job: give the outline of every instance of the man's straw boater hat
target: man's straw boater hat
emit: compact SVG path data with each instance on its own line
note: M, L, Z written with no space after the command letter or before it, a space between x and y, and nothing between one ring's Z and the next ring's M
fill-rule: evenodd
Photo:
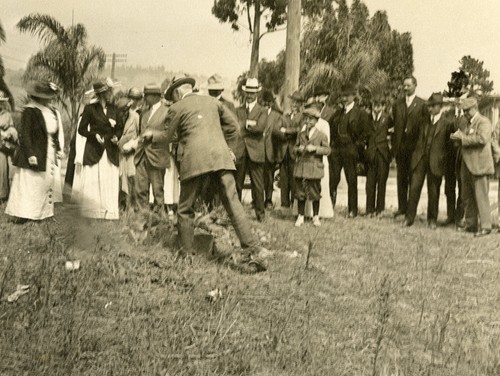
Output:
M256 93L261 91L262 89L262 87L256 78L247 78L246 83L242 86L242 90L245 92L250 93Z

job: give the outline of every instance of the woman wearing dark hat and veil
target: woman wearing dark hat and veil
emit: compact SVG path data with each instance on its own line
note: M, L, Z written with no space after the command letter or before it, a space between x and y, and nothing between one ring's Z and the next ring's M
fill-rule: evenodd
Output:
M76 192L73 188L73 197L81 206L82 215L89 218L108 219L119 219L119 153L117 143L123 132L123 124L117 121L117 112L116 107L112 102L112 82L105 80L94 82L93 87L94 92L97 97L97 102L85 106L78 128L78 133L86 138L79 188Z
M62 147L63 138L60 113L50 105L52 101L57 95L58 87L51 82L34 82L27 90L30 100L23 111L19 139L19 147L13 158L14 174L10 193L5 213L18 219L40 220L54 216L54 201L61 192L61 187L55 186L61 183L61 178L56 176L59 170L60 160L62 156Z

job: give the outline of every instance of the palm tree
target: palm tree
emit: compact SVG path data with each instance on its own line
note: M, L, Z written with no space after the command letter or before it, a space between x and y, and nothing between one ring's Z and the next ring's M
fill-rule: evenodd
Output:
M102 48L93 45L87 46L87 31L83 24L78 24L65 28L52 16L40 14L31 14L24 17L18 22L17 27L20 32L28 33L39 38L43 45L42 49L30 58L23 79L27 81L41 78L51 80L61 88L60 103L70 119L70 134L72 134L77 124L79 114L85 92L91 83L105 66L105 54Z
M5 72L5 68L4 66L2 57L0 55L0 90L4 92L9 98L9 103L11 106L12 110L14 110L14 99L5 81L4 80ZM5 31L3 28L2 24L0 22L0 44L4 43L6 40L6 36Z

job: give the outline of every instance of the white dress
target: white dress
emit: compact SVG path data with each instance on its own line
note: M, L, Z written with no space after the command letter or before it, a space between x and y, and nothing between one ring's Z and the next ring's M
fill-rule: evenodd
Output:
M72 193L72 199L80 205L82 216L89 218L115 220L119 219L119 167L112 164L108 158L105 149L98 163L91 165L86 165L82 166L79 162L83 159L83 152L84 144L83 140L77 138L77 147L75 161L75 174Z
M42 113L45 123L47 132L49 136L48 141L46 165L46 171L36 171L26 168L14 167L14 174L8 202L6 208L5 213L11 216L34 220L40 220L54 216L54 201L58 198L57 194L62 193L62 186L56 186L56 184L61 184L61 176L55 177L60 171L60 161L57 161L58 166L56 166L56 153L54 142L50 136L56 133L60 127L59 123L60 117L57 112L55 113L49 108L34 102L26 106L29 107L38 108Z
M330 194L329 183L329 162L327 156L323 156L324 170L324 175L321 181L321 195L319 213L319 218L332 218L334 215ZM327 136L328 142L330 142L330 128L328 123L325 119L320 118L315 126L317 130L321 131L323 133ZM312 217L312 201L306 201L305 214L306 217ZM294 202L294 214L297 215L298 213L296 199Z
M179 175L176 167L174 158L170 155L170 168L166 169L164 177L164 203L167 205L178 204L179 200L180 192L180 184ZM154 202L154 197L151 185L150 187L149 202L152 203Z

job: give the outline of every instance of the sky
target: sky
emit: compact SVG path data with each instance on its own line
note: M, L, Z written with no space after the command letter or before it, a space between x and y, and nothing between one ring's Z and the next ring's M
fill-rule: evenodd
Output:
M30 56L40 48L37 38L17 32L15 25L24 16L31 13L43 13L52 15L65 26L71 25L73 18L75 23L83 23L87 29L90 43L102 46L107 53L127 54L127 64L149 66L164 65L167 70L182 71L191 74L208 76L216 72L232 80L249 67L251 45L248 30L233 32L228 24L222 24L211 14L212 0L149 0L145 2L134 0L107 0L90 2L81 0L2 0L2 10L0 20L6 32L7 42L0 46L0 52L7 68L15 69L24 68ZM495 83L495 92L500 93L500 26L500 0L482 0L475 2L468 0L365 0L371 15L378 10L386 10L392 28L402 32L411 32L414 54L415 75L418 80L417 94L427 98L432 92L445 90L452 71L458 69L460 58L467 54L484 61L484 65L491 73L491 77ZM279 51L285 48L286 31L265 35L261 40L260 57L270 60L274 59Z

